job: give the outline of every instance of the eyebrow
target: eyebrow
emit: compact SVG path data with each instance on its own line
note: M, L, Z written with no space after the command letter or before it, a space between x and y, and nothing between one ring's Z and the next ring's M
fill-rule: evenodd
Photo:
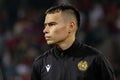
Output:
M44 26L48 24L48 25L51 24L57 24L57 22L51 22L47 23L44 23Z

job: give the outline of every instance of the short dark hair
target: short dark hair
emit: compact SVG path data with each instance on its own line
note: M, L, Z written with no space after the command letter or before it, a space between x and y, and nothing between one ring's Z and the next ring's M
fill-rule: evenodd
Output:
M56 6L51 7L48 9L47 10L45 13L45 14L56 13L54 12L64 11L62 12L70 10L72 11L74 16L75 16L77 23L78 28L80 25L80 16L79 12L76 8L71 5L67 5L61 4Z

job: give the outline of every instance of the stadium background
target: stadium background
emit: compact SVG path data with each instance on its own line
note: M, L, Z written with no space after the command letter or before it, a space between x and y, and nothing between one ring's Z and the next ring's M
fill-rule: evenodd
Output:
M42 29L43 31L44 25L43 27L44 18L44 14L45 10L51 6L62 3L67 4L71 4L79 9L81 16L81 22L79 30L77 37L82 42L95 47L103 52L109 60L112 65L113 69L114 69L117 80L120 80L120 0L0 0L0 78L4 80L30 80L30 76L32 64L34 58L41 54L46 50L52 47L47 45L43 36Z

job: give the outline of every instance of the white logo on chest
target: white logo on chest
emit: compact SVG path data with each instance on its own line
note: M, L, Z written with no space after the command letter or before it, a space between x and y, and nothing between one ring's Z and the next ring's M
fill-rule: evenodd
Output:
M45 66L47 71L48 73L51 67L51 65L47 64L49 65Z

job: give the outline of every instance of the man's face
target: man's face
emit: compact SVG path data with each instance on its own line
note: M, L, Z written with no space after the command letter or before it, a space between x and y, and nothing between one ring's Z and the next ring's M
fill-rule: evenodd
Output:
M52 14L47 14L45 18L45 22L44 23L45 27L43 31L45 34L45 38L47 42L47 44L60 44L60 43L65 41L68 37L69 33L69 26L68 28L67 23L64 19L61 14L61 12L57 12L53 14L51 13Z

